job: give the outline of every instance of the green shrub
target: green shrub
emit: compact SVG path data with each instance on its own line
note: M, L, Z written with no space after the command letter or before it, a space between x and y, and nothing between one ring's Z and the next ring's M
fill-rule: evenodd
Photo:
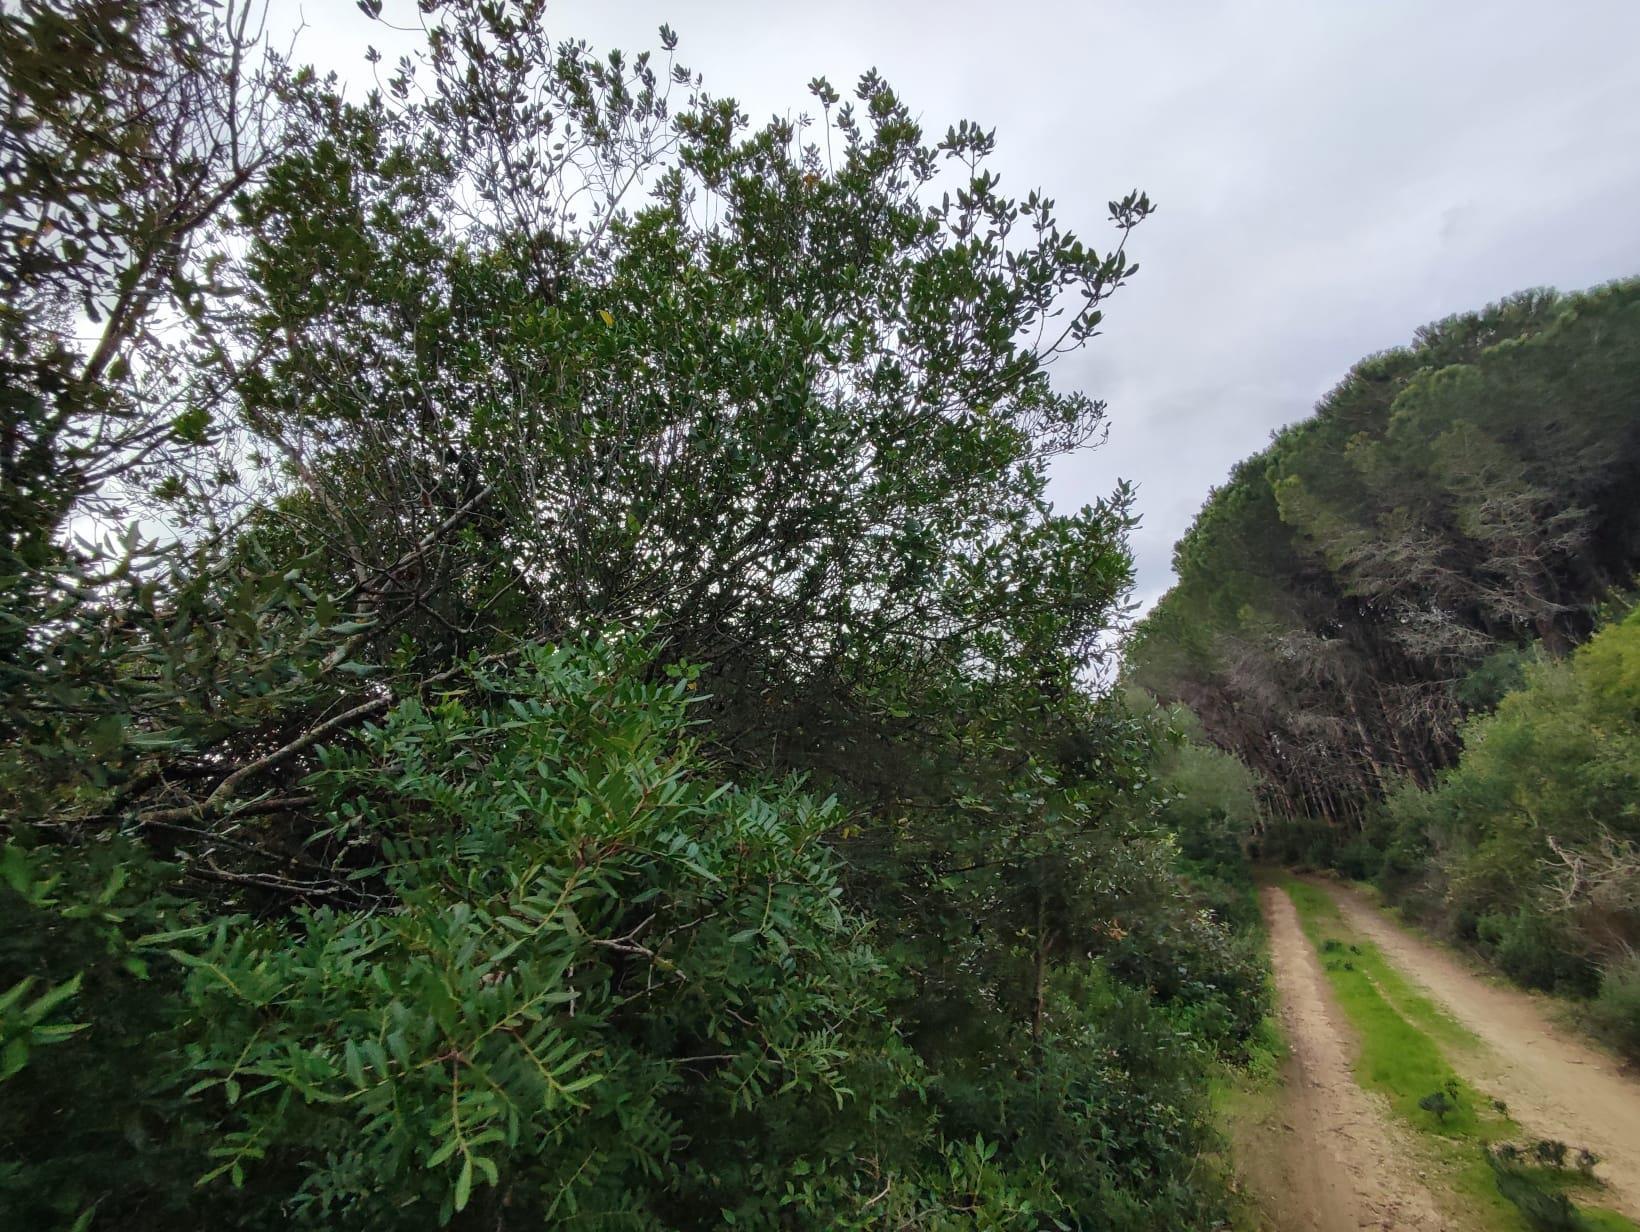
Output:
M1483 1148L1498 1191L1520 1211L1521 1215L1533 1232L1577 1232L1585 1226L1574 1205L1564 1193L1546 1190L1514 1164L1521 1152L1513 1151L1509 1153Z
M1123 1231L1214 1226L1223 1194L1198 1166L1213 1134L1206 1102L1208 1046L1231 1050L1263 1017L1263 967L1250 939L1231 935L1172 880L1168 842L1117 844L1129 923L1102 958L1072 960L1048 973L1041 1020L963 1009L961 1028L922 1046L890 1009L904 985L840 890L841 861L824 839L838 812L789 781L723 785L689 737L692 673L661 671L636 639L524 650L516 670L465 672L438 703L401 702L345 749L328 748L308 783L330 842L353 853L365 906L308 906L261 918L180 899L178 871L127 842L7 852L0 894L0 975L70 990L42 1023L80 1026L27 1056L0 1098L0 1225L57 1228L92 1209L125 1229L157 1229L196 1219L234 1229L491 1227L501 1220L648 1228L920 1226L1035 1230L1044 1220ZM0 1013L8 1039L26 1028Z
M1364 838L1358 838L1338 848L1333 857L1334 866L1345 876L1357 881L1369 881L1377 878L1384 864L1384 855Z
M1525 686L1527 666L1534 661L1535 650L1524 647L1506 646L1489 655L1467 673L1458 684L1454 694L1468 711L1488 711L1494 709L1505 696Z
M1294 867L1331 868L1339 839L1337 829L1326 822L1311 818L1271 820L1259 838L1257 854L1267 861Z
M838 863L818 838L834 822L833 805L798 794L790 784L729 788L708 777L685 733L688 675L647 683L645 653L633 643L601 643L582 649L527 651L516 673L471 676L458 699L400 705L352 751L329 751L311 785L339 843L386 855L374 877L396 909L370 913L304 908L286 922L220 925L197 953L176 953L189 970L183 994L194 1029L185 1081L222 1127L205 1184L228 1185L289 1171L302 1177L282 1206L321 1226L377 1226L474 1208L549 1221L586 1208L685 1225L722 1206L758 1221L774 1218L789 1170L800 1156L829 1178L812 1205L829 1210L852 1189L851 1168L826 1171L832 1122L853 1117L853 1093L873 1075L848 1060L904 1054L884 1010L885 974L859 920L839 905Z
M1589 1016L1597 1031L1631 1060L1640 1061L1640 955L1630 954L1607 967L1603 974L1598 995L1589 1006Z
M1567 1144L1562 1141L1553 1139L1539 1139L1532 1145L1532 1153L1539 1163L1547 1167L1561 1168L1565 1165L1568 1149Z
M1438 1122L1444 1123L1445 1116L1454 1109L1454 1103L1445 1091L1437 1091L1424 1095L1418 1102L1419 1108L1434 1115Z
M1477 923L1477 936L1485 952L1510 978L1529 988L1586 995L1594 990L1598 976L1596 968L1577 952L1576 940L1554 921L1525 907L1511 914L1492 913L1481 917Z
M1121 983L1149 992L1178 1023L1190 1022L1201 1041L1238 1056L1268 1009L1267 969L1258 938L1250 932L1234 933L1186 895L1165 895L1165 884L1159 879L1150 886L1151 901L1141 908L1139 892L1128 897L1132 907L1122 915L1126 924L1099 944L1106 970ZM1135 877L1134 889L1142 893L1146 886Z

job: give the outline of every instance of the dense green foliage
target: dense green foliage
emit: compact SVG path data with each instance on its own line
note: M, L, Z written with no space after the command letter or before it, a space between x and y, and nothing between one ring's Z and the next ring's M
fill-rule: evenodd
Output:
M1261 927L1246 846L1265 820L1258 779L1240 760L1210 745L1192 713L1180 706L1162 712L1141 692L1133 690L1126 702L1137 714L1151 710L1167 737L1159 744L1153 769L1162 823L1178 844L1180 867L1215 913L1236 930L1251 932Z
M0 348L0 800L6 819L0 916L0 1223L32 1227L533 1227L575 1218L587 1227L1177 1228L1211 1226L1225 1193L1210 1167L1205 1074L1215 1054L1235 1055L1262 1015L1262 968L1238 929L1246 888L1235 836L1249 785L1154 714L1087 687L1130 580L1127 494L1067 515L1046 500L1046 464L1098 436L1104 407L1049 382L1051 360L1095 335L1105 300L1133 271L1123 245L1151 208L1140 193L1110 204L1117 241L1101 255L1058 227L1051 199L1000 195L987 131L965 122L934 141L875 73L848 100L817 78L815 119L754 125L663 51L630 59L547 37L542 3L424 2L427 43L362 101L262 50L245 11L200 0L26 0L0 15L0 69L13 102L4 126Z
M1629 1052L1640 1054L1640 988L1632 961L1640 930L1640 611L1601 631L1565 660L1539 662L1528 669L1525 687L1504 697L1495 712L1473 718L1463 727L1464 751L1458 764L1429 792L1407 784L1391 796L1372 837L1385 852L1379 876L1386 889L1420 915L1473 945L1513 979L1529 987L1598 996L1592 1007L1597 1023Z
M1358 827L1402 778L1426 787L1458 756L1460 723L1470 710L1491 704L1517 680L1522 649L1538 643L1554 654L1587 635L1608 589L1628 585L1640 558L1640 515L1632 495L1640 486L1640 281L1571 296L1536 291L1421 329L1412 344L1362 361L1307 419L1279 433L1266 450L1238 465L1175 549L1178 582L1144 621L1128 659L1131 678L1166 701L1183 701L1198 715L1213 741L1261 772L1275 813Z

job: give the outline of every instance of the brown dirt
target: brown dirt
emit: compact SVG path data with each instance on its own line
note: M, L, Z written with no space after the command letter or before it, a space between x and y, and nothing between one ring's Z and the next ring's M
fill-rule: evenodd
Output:
M1357 891L1334 884L1325 884L1349 923L1377 945L1384 956L1488 1046L1473 1053L1453 1052L1447 1059L1474 1086L1507 1103L1510 1115L1532 1135L1557 1139L1595 1151L1604 1160L1595 1171L1608 1188L1596 1201L1640 1220L1640 1082L1610 1058L1553 1021L1539 998L1481 977L1456 955L1401 928Z
M1269 934L1281 1024L1290 1050L1279 1105L1265 1121L1239 1137L1238 1164L1273 1227L1285 1232L1357 1232L1361 1229L1432 1232L1450 1227L1422 1180L1420 1158L1377 1098L1357 1086L1351 1071L1352 1041L1315 953L1302 932L1291 899L1276 886L1261 888L1261 901Z

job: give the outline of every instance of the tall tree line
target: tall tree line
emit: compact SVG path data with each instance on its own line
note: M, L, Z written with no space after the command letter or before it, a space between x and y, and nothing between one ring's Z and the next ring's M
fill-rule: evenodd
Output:
M1604 600L1633 581L1640 549L1640 282L1630 280L1572 296L1533 290L1417 330L1411 345L1366 358L1302 421L1276 434L1269 448L1237 465L1174 549L1177 583L1140 625L1128 655L1129 677L1164 700L1183 702L1199 715L1209 737L1262 774L1273 810L1356 826L1402 780L1426 787L1459 753L1459 725L1468 711L1492 704L1519 675L1520 656L1531 646L1555 655L1589 635Z

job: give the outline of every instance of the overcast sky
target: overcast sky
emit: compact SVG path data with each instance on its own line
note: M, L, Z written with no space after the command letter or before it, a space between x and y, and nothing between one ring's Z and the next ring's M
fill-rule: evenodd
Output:
M1110 402L1110 443L1059 464L1054 499L1075 507L1128 478L1139 487L1138 597L1148 604L1170 583L1170 546L1233 463L1263 446L1272 430L1301 417L1359 356L1405 341L1418 324L1535 285L1575 289L1640 271L1640 0L1235 0L1141 0L1014 4L897 0L780 3L775 0L562 0L551 11L555 32L634 52L653 47L662 21L680 34L679 61L703 73L712 92L736 97L755 120L809 109L806 81L823 74L845 93L862 71L876 66L935 134L964 117L998 129L997 169L1016 196L1040 185L1059 201L1061 219L1103 249L1107 200L1139 186L1161 207L1129 246L1142 271L1109 305L1105 334L1058 369L1058 380ZM403 50L345 0L278 0L274 23L305 17L297 55L364 84L364 45ZM411 0L387 0L383 16L411 23Z

